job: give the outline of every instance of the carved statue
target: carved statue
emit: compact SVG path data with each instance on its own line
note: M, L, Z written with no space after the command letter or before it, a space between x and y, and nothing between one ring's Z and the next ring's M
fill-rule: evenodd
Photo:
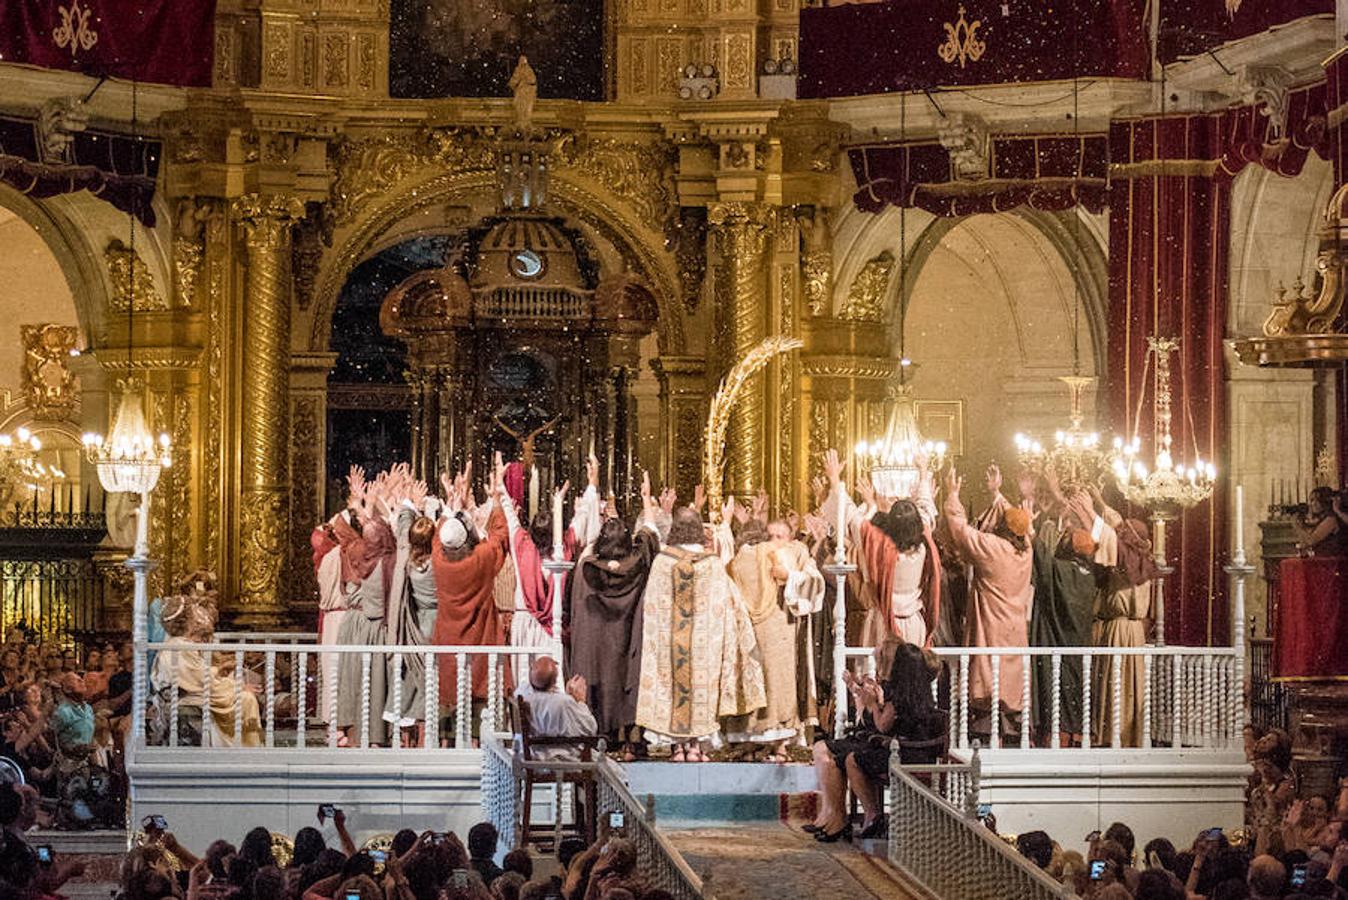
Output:
M498 416L493 416L493 421L504 431L519 442L521 447L521 460L526 471L532 470L534 461L534 446L536 437L541 434L550 430L560 422L561 416L556 416L541 426L525 434L511 428Z
M508 83L513 95L515 123L521 131L527 131L531 124L537 99L537 78L525 55L521 55Z

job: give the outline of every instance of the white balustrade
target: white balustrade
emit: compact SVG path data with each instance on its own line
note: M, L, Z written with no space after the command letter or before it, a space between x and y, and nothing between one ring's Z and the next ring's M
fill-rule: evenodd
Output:
M1241 745L1244 708L1239 698L1241 686L1234 677L1239 661L1232 647L1183 647L1170 645L1162 647L962 647L936 648L934 652L943 660L950 678L951 740L954 748L970 747L969 710L983 707L1000 695L1002 658L1019 657L1026 673L1019 686L1023 710L1019 747L1031 747L1025 719L1031 716L1029 673L1035 660L1047 658L1051 690L1048 697L1049 746L1055 750L1062 747L1064 660L1080 659L1082 676L1080 690L1081 748L1089 749L1103 739L1105 748L1125 747L1123 732L1132 715L1139 715L1140 744L1144 749L1160 745L1230 749ZM991 676L982 696L972 696L969 671L982 657ZM1135 714L1124 705L1125 688L1131 694L1133 670L1128 660L1136 660L1141 672L1141 695L1128 703L1140 703ZM1093 704L1107 703L1099 718L1107 724L1109 734L1092 734ZM984 735L990 750L1002 747L1002 737L996 729ZM1169 693L1169 703L1157 704L1156 699ZM1169 674L1163 686L1157 679L1161 673Z
M283 643L216 641L209 643L170 642L147 644L140 650L165 654L160 671L177 672L185 654L197 652L205 663L201 695L183 693L176 678L160 686L156 696L165 747L196 750L183 737L184 708L201 714L202 745L209 746L212 723L209 708L202 710L203 699L219 689L217 679L227 678L233 690L233 744L242 745L246 692L257 693L263 748L312 746L309 727L319 723L326 724L326 746L338 747L341 724L354 725L357 730L350 735L353 745L369 749L377 739L368 732L368 722L384 715L383 697L372 696L376 666L387 666L387 691L393 707L401 713L405 694L401 671L414 653L425 670L424 710L417 711L425 720L423 749L440 749L440 662L452 658L458 675L454 704L455 729L451 746L461 749L473 747L473 663L480 658L485 663L487 699L480 713L491 723L490 731L496 731L504 720L506 678L501 670L518 658L528 660L554 652L551 647L473 646L427 646L411 648ZM359 701L360 715L356 723L338 723L338 692L326 693L328 709L323 709L325 693L319 685L312 723L307 699L310 682L321 678L323 659L330 654L337 662L352 655L359 661ZM393 725L386 745L392 748L411 746ZM232 657L234 670L222 673L217 667ZM293 698L292 704L282 704L285 697Z

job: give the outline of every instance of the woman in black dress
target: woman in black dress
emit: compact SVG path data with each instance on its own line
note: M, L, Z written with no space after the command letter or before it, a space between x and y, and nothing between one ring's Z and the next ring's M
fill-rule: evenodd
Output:
M882 685L869 675L858 679L848 673L846 679L856 707L862 710L861 721L842 738L817 741L814 747L815 766L819 776L820 810L815 823L805 827L822 843L852 838L852 826L847 820L845 790L849 783L866 811L861 833L862 838L877 837L886 829L877 782L887 776L891 742L896 738L917 742L930 741L939 736L943 724L932 695L933 669L918 646L905 643L897 648L888 678ZM904 762L917 764L935 761L935 749L921 755L928 758L904 758Z

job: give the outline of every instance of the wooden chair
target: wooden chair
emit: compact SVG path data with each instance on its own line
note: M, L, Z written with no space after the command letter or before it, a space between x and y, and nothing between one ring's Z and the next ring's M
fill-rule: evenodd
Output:
M531 825L533 790L536 785L558 785L560 798L560 785L570 783L584 793L583 809L577 806L575 820L570 830L590 844L596 839L597 782L593 771L566 771L553 764L562 761L540 758L538 751L550 748L566 748L577 752L580 762L589 763L597 761L596 749L601 748L603 739L599 736L543 736L534 733L528 702L522 696L511 696L510 709L518 739L515 755L515 767L523 789L521 821L516 832L516 846L521 847L533 842L533 837L550 838L559 843L563 829L560 824L561 810L556 810L553 826Z

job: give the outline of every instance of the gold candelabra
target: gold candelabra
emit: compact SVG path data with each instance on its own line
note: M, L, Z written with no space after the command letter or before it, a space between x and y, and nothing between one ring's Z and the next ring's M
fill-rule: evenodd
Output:
M1216 468L1195 453L1195 462L1191 467L1175 462L1172 455L1172 402L1170 372L1170 356L1180 346L1177 338L1148 338L1148 362L1155 361L1153 408L1155 455L1150 468L1140 460L1140 442L1135 432L1130 440L1115 439L1111 463L1119 488L1129 502L1146 508L1161 520L1173 520L1183 511L1209 498L1215 486Z

